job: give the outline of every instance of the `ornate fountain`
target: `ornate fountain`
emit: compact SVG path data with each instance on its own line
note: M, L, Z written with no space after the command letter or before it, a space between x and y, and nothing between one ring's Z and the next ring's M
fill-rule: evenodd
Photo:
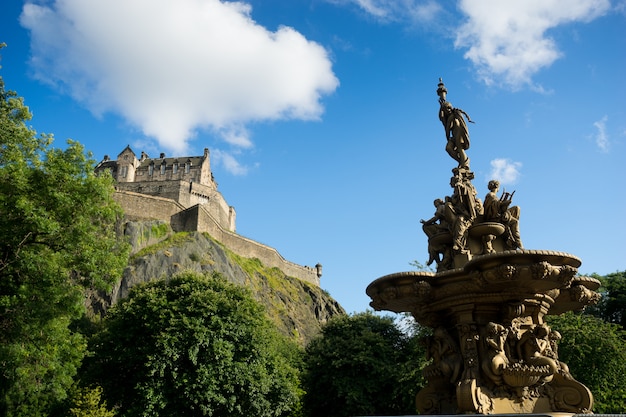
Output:
M499 192L499 181L490 181L485 199L481 201L472 183L474 175L470 168L467 153L470 143L466 121L471 122L469 116L446 100L447 91L441 79L437 91L439 98L439 117L444 126L446 137L446 151L459 165L452 169L451 195L434 200L435 214L428 220L422 220L422 228L428 239L429 264L436 263L437 272L415 271L394 273L375 280L366 289L374 309L411 313L420 324L433 329L432 334L424 340L430 361L423 371L427 384L416 396L417 409L422 414L592 413L593 397L587 387L575 380L558 356L559 333L545 323L544 316L579 310L598 301L599 280L576 275L581 260L571 254L547 250L530 250L523 247L519 230L520 208L512 205L513 193Z

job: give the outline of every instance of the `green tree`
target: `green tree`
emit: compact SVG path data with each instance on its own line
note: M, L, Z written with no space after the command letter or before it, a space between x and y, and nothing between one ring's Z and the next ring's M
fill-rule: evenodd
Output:
M292 414L298 407L300 392L298 374L282 354L287 343L266 316L263 308L245 288L229 283L218 275L204 276L189 272L176 276L169 281L158 281L133 288L128 297L112 308L103 322L103 330L95 335L93 341L93 357L86 361L86 376L103 387L107 403L117 408L122 416L280 416Z
M619 325L626 331L626 271L617 272L603 276L593 275L603 283L600 289L602 296L601 300L597 305L587 309L586 312L602 319L607 322L614 323Z
M594 412L599 413L620 413L626 410L626 333L617 325L605 322L598 318L585 314L569 312L560 316L548 316L548 321L552 328L560 333L562 337L558 345L559 359L567 364L572 375L590 389L594 396Z
M114 417L115 413L107 409L106 402L102 402L102 388L98 386L93 388L77 387L71 398L71 404L69 408L69 415L72 417Z
M303 385L306 392L305 399L305 411L312 416L387 415L392 414L415 413L415 395L422 384L420 371L424 358L423 351L417 342L418 336L411 337L399 330L392 317L381 317L368 312L347 316L340 316L332 319L323 327L321 335L310 343L306 349Z
M83 314L84 288L106 289L119 275L127 259L127 250L116 240L114 226L121 212L112 199L112 179L93 175L94 162L79 143L70 141L64 150L52 148L52 135L39 135L26 124L32 117L22 98L12 91L5 90L4 81L0 76L0 416L32 416L48 415L53 406L65 398L85 349L84 338L69 329L70 322Z

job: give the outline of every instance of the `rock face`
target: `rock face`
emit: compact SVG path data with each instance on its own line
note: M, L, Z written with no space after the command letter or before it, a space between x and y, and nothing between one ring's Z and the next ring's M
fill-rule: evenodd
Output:
M343 308L323 290L306 282L286 275L277 268L267 268L257 259L243 258L231 252L208 235L199 232L173 233L167 223L159 221L146 221L142 222L127 222L124 227L124 234L131 245L133 254L120 282L107 294L95 294L90 297L89 306L95 314L104 314L109 307L128 295L131 288L136 285L158 279L168 279L181 271L218 272L230 282L250 288L255 298L265 306L269 315L283 333L295 338L300 344L304 345L319 332L321 326L334 315L345 314Z

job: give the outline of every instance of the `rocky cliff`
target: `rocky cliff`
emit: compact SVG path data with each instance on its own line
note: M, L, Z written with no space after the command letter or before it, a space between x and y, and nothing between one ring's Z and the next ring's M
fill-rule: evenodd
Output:
M233 253L206 234L197 232L173 233L168 224L160 221L145 221L141 222L127 222L124 226L124 234L132 246L132 255L120 281L111 293L92 297L90 307L94 312L102 314L113 304L128 295L129 289L138 284L158 279L167 279L179 272L186 270L201 272L218 272L229 281L250 288L255 298L265 306L268 313L282 332L295 338L302 346L319 332L321 325L334 315L345 314L343 308L324 290L295 278L287 276L277 268L267 268L257 259L243 258Z

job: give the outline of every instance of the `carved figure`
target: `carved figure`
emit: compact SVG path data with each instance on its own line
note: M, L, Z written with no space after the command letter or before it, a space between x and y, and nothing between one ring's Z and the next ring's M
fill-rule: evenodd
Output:
M453 107L451 103L446 100L447 90L441 78L440 77L437 91L440 105L439 118L444 127L446 138L446 152L459 163L458 167L461 168L469 169L469 159L465 152L470 147L469 132L464 117L471 123L475 123L470 118L465 111Z
M486 334L485 339L486 349L486 356L482 362L482 368L487 377L488 377L497 385L503 385L502 376L503 370L509 365L509 360L505 351L505 345L508 336L509 330L500 324L489 322L486 327Z
M520 208L517 206L509 207L512 201L513 193L503 193L501 197L497 195L500 184L498 180L491 180L488 184L489 193L486 195L484 203L484 221L492 221L502 223L506 228L506 243L509 248L514 249L522 249L523 247L519 230L519 226Z
M427 359L433 359L433 363L423 370L426 375L441 375L453 383L457 380L460 375L462 363L461 355L453 339L444 328L438 327L433 334L428 340Z
M446 220L445 211L445 202L441 199L437 199L434 201L435 213L433 217L427 220L419 220L422 224L422 229L429 239L428 245L429 259L426 265L431 265L435 260L438 266L441 262L439 255L440 253L445 255L445 242L437 242L432 238L436 235L449 232L449 225Z
M452 245L453 252L462 254L468 253L467 236L469 228L474 221L478 213L482 211L482 206L476 198L476 191L470 181L471 175L467 177L468 172L461 170L454 170L455 174L451 179L450 185L454 190L452 197L446 203L446 217L448 222L451 226L451 231L453 240Z
M469 159L465 151L469 148L470 144L469 135L469 131L464 119L466 118L468 122L473 123L465 111L453 107L451 103L446 101L440 105L439 117L444 127L446 138L446 151L454 160L458 162L458 167L469 169Z
M548 337L550 343L550 347L549 356L556 361L559 366L559 372L565 379L572 380L574 379L569 370L569 366L563 362L559 360L558 355L558 343L562 338L561 334L557 331L551 330Z
M556 361L551 358L555 356L551 349L549 337L550 331L547 325L543 324L535 326L524 333L519 342L517 347L519 357L529 366L533 366L538 369L543 368L547 368L546 373L539 382L542 383L550 382L555 374L559 371L559 366Z
M458 204L458 198L453 198L446 203L446 216L451 219L453 244L452 248L455 253L467 253L467 236L468 230L471 224L471 219L466 210L464 210L462 205Z

